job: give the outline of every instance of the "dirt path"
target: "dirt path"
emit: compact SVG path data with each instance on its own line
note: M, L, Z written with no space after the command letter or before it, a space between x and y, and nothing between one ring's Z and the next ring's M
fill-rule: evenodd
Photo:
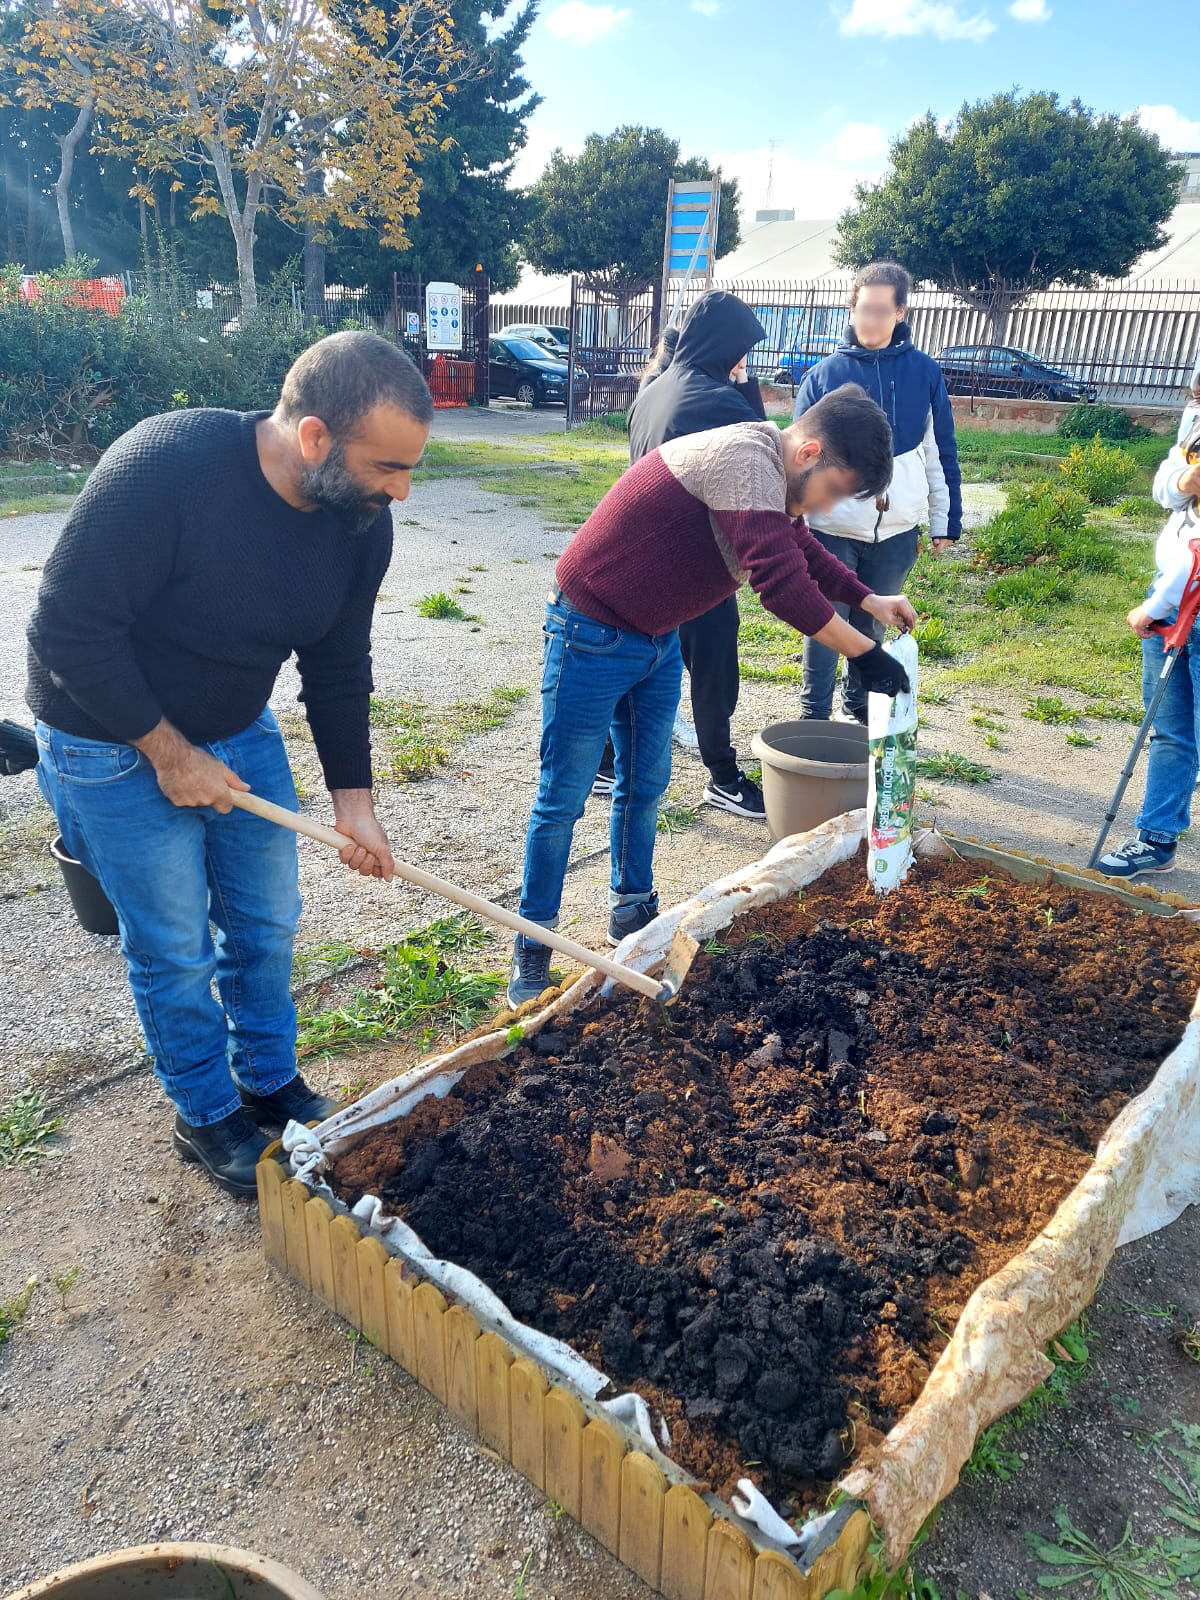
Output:
M222 1198L169 1154L167 1109L145 1067L117 951L80 932L42 852L47 817L30 779L4 780L0 799L3 886L0 1105L23 1083L42 1084L65 1119L60 1153L33 1172L0 1171L0 1303L34 1274L41 1280L29 1317L0 1353L0 1430L8 1455L8 1497L0 1541L0 1573L11 1587L89 1553L163 1536L211 1538L256 1548L297 1567L333 1600L511 1596L525 1559L530 1600L612 1600L647 1592L569 1523L555 1519L516 1475L475 1446L435 1404L388 1363L351 1343L342 1325L263 1269L252 1211ZM554 557L566 541L527 506L457 479L425 484L398 514L398 545L376 631L378 692L442 706L493 687L537 684L541 611ZM487 892L515 899L523 831L535 783L538 706L531 692L502 727L467 740L437 778L382 792L384 817L409 854ZM1065 752L1061 732L1022 722L1023 685L994 697L1014 731L1009 750L988 755L1001 780L975 791L939 782L938 817L947 827L1078 861L1123 754L1123 729L1093 750ZM317 847L304 847L305 941L336 936L376 946L442 911L418 895L346 879ZM0 715L21 715L22 628L60 516L8 521L0 551ZM661 840L657 872L665 904L762 853L763 828L703 810L696 824ZM1028 1515L1010 1483L995 1503L965 1494L952 1501L939 1558L970 1594L988 1592L988 1553L1020 1539L1003 1521ZM579 831L563 916L568 932L598 941L605 915L607 804L594 800ZM1196 1315L1196 1219L1123 1253L1118 1270ZM1104 1435L1105 1518L1131 1501L1146 1464L1126 1435ZM1039 1481L1088 1497L1094 1471L1034 1433L1027 1450ZM794 690L751 683L738 710L737 738L744 753L757 725L795 712ZM930 710L927 741L978 755L967 694ZM474 566L468 607L481 624L431 622L414 614L420 595L452 586ZM1105 1379L1124 1394L1144 1387L1145 1346L1108 1338L1100 1322ZM382 1050L316 1071L323 1086L391 1077L409 1059L404 1050ZM1193 1365L1152 1366L1200 1420ZM683 799L698 800L703 773L693 758L677 755L675 787ZM78 1265L83 1273L62 1311L49 1278ZM1177 871L1170 885L1200 900L1200 873ZM276 704L293 707L296 683L284 674Z

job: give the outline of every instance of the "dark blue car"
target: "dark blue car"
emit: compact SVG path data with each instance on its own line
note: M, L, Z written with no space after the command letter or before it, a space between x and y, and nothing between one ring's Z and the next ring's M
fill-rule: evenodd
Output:
M1041 358L1015 347L971 345L945 348L938 357L949 393L1004 398L1094 403L1098 398L1097 387L1045 362Z

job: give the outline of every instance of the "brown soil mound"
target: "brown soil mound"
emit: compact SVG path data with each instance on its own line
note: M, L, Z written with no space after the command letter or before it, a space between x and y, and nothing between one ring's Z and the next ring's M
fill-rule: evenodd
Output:
M365 1191L381 1194L435 1252L477 1272L523 1320L572 1344L622 1385L636 1388L669 1418L674 1457L723 1492L747 1469L776 1500L806 1504L875 1430L886 1430L916 1395L971 1290L1033 1237L1084 1171L1104 1127L1177 1042L1200 979L1200 933L1189 923L1136 914L1107 898L1017 882L967 863L924 863L885 901L868 888L861 859L830 872L803 894L741 919L698 960L681 997L669 1010L625 994L590 1005L504 1060L474 1068L451 1094L370 1135L336 1165L335 1187L349 1202Z

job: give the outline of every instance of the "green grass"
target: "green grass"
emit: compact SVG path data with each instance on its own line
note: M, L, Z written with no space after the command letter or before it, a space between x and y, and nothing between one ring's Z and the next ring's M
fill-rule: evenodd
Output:
M18 1293L10 1298L0 1302L0 1348L4 1345L28 1313L36 1285L36 1279L30 1279Z
M920 776L960 782L974 785L992 781L996 775L991 769L957 752L946 751L917 759L916 770Z
M570 530L582 523L628 465L628 447L623 435L610 429L580 435L574 432L569 437L539 436L518 445L494 445L482 442L432 442L427 448L415 478L471 477L490 491L513 496L548 519Z
M303 987L335 975L356 964L365 953L357 946L342 940L327 939L314 942L294 949L291 979L293 987Z
M357 989L342 1006L321 1010L300 1009L297 1043L297 1058L320 1054L324 1056L402 1036L415 1037L423 1050L439 1035L467 1030L492 1008L505 980L500 974L463 971L450 958L476 951L490 939L489 931L468 915L440 919L380 951L381 969L377 983Z
M1073 724L1078 720L1080 713L1057 697L1036 697L1028 702L1022 714L1026 719L1053 725L1062 725Z
M1071 690L1085 698L1121 707L1121 716L1132 714L1140 689L1140 646L1123 619L1142 593L1153 567L1152 538L1107 514L1090 520L1088 530L1102 534L1093 547L1112 546L1115 570L1075 572L1072 577L1073 597L1046 604L988 604L988 590L998 582L997 575L975 564L970 549L948 555L922 554L905 588L922 618L943 617L953 645L954 657L938 670L938 692L943 694L958 687L1008 689L1016 682L1031 690Z
M446 708L433 709L421 702L373 696L370 703L370 722L374 731L376 776L396 782L415 782L434 774L449 762L455 749L466 737L500 727L528 692L524 686L499 686L481 700L461 700Z
M463 620L478 621L479 619L466 612L452 596L440 591L422 597L418 604L417 609L419 615L426 618L441 620Z
M799 684L803 677L801 662L803 639L795 630L766 610L758 596L747 584L738 593L740 620L738 646L741 676L750 681Z
M1001 481L1014 478L1042 478L1057 474L1059 461L1067 458L1075 440L1045 434L962 428L957 434L957 447L964 480L970 482ZM1139 471L1130 492L1148 495L1155 471L1170 449L1171 440L1164 435L1120 442L1120 447L1134 459Z
M22 1090L0 1111L0 1168L34 1167L51 1152L63 1118L47 1116L44 1096L34 1090Z
M83 466L58 468L53 463L0 461L0 517L21 515L64 508L86 483L91 469Z

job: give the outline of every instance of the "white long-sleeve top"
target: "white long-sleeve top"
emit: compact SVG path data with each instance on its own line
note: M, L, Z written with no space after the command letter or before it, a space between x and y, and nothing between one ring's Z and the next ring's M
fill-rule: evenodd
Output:
M1200 405L1192 402L1184 409L1175 444L1158 469L1153 486L1153 498L1171 514L1156 543L1156 571L1152 587L1142 607L1150 617L1160 621L1177 611L1191 570L1192 558L1189 541L1200 536L1200 514L1197 509L1197 500L1180 491L1179 480L1189 468L1183 447L1200 423Z

